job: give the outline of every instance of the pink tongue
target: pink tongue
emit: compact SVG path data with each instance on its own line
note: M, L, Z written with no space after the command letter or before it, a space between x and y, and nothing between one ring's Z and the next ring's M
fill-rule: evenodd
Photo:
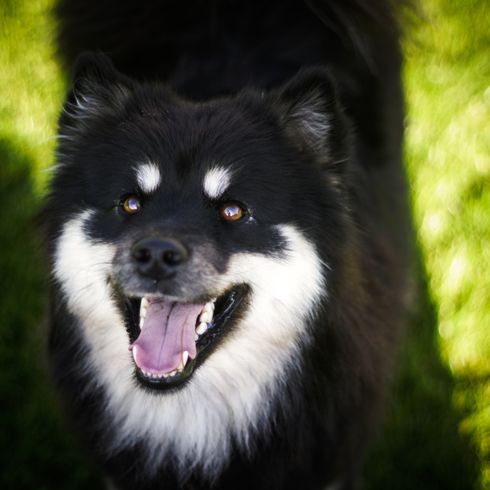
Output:
M140 369L153 374L159 374L168 373L176 369L181 365L184 352L188 352L190 358L196 358L195 328L197 319L205 304L191 304L173 303L158 299L150 300L140 335L132 345L132 352L135 363Z

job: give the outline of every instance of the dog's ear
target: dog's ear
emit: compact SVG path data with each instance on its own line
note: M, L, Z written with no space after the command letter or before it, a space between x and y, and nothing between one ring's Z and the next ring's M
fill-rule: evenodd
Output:
M127 98L133 85L132 80L125 76L116 69L110 59L102 53L86 53L80 55L75 64L72 77L72 86L65 103L64 111L59 125L67 124L71 126L77 126L77 121L104 113L121 106Z
M345 159L346 146L349 132L347 122L339 103L335 88L326 69L313 67L299 72L281 88L272 94L272 103L274 111L278 114L280 123L288 135L300 150L314 154L322 163L328 161L332 163Z

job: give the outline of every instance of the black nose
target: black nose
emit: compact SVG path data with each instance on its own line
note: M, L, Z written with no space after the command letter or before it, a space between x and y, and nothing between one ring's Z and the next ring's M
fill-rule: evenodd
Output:
M175 240L167 239L162 239L153 237L140 240L133 245L131 249L131 255L137 265L137 270L144 276L154 279L160 279L172 277L180 266L188 260L188 252L183 244Z

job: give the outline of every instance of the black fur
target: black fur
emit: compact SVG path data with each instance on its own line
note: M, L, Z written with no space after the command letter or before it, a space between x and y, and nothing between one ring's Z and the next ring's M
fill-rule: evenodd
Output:
M109 211L123 190L132 184L120 162L143 155L165 162L171 191L151 201L146 225L153 223L157 210L164 209L175 218L167 226L192 242L196 227L214 244L216 268L236 251L275 254L285 248L269 225L286 222L294 224L313 242L328 267L328 298L324 299L313 330L315 340L304 348L302 372L291 374L286 391L274 406L272 430L258 437L250 456L236 450L224 472L212 483L194 473L182 483L169 462L152 477L140 474L142 452L138 446L108 454L103 393L96 388L80 397L89 375L79 369L84 357L83 342L57 284L53 284L51 343L53 373L81 432L118 489L320 489L339 481L343 490L357 488L366 449L376 427L403 320L410 254L410 230L401 153L403 121L398 34L389 5L381 0L248 0L189 0L184 2L143 0L62 0L59 6L61 56L69 67L82 51L105 51L116 67L104 56L84 55L78 61L61 123L60 160L64 163L54 177L46 209L51 254L63 222L88 205ZM224 230L212 224L216 203L179 198L197 193L204 163L210 159L244 161L240 199L253 204L259 226L252 234L242 227ZM94 240L116 240L132 226L124 217L102 212L87 231ZM322 134L311 130L304 112L327 118L330 129ZM75 103L81 95L89 106L83 116Z

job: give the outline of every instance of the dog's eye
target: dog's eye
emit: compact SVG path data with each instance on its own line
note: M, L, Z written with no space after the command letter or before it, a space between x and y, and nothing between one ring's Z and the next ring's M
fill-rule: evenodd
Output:
M225 221L230 222L235 222L241 220L245 216L246 212L244 208L240 204L236 203L226 203L220 207L219 210L220 217Z
M133 195L130 195L121 200L120 204L121 208L125 213L130 214L134 214L138 213L141 209L141 202L139 198Z

